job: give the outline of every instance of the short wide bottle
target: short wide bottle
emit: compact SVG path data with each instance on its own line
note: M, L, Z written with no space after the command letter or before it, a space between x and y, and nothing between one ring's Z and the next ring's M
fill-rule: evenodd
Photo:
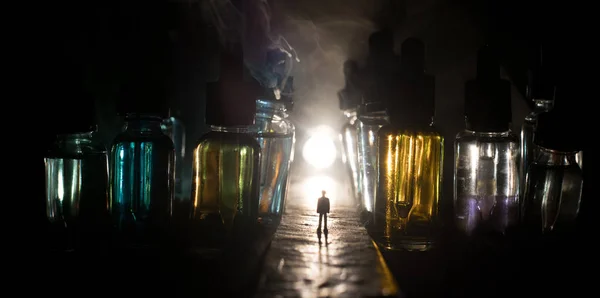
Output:
M84 246L97 244L103 233L108 231L107 226L109 222L108 199L108 165L107 152L103 145L97 144L92 141L92 128L87 131L81 131L62 134L58 135L53 145L44 158L46 174L46 215L51 227L51 238L48 244L54 249L63 250L70 250Z
M388 241L389 248L396 247L408 250L428 250L433 243L438 213L441 184L444 143L443 137L433 129L401 129L390 126L385 126L379 130L379 189L377 193L377 212L385 210L385 219L383 223L376 221L376 225L384 224L383 236ZM384 200L387 206L379 206ZM379 213L375 219L383 219Z
M128 113L125 118L124 131L115 137L111 150L110 177L111 212L118 231L125 244L140 247L154 246L162 243L169 234L172 217L172 208L174 193L174 146L170 138L162 132L161 127L162 118L153 114L137 113Z
M216 222L221 223L225 230L232 230L234 221L244 223L253 223L257 221L260 162L260 155L261 149L255 138L250 134L247 126L235 127L228 127L212 126L211 131L202 137L194 151L192 179L192 220L196 222L203 221L208 225L213 226Z

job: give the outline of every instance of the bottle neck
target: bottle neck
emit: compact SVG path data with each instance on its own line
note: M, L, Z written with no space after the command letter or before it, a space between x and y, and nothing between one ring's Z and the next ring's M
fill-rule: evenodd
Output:
M54 150L58 150L61 152L69 154L78 155L83 154L86 150L86 148L92 147L92 140L93 132L84 132L80 133L64 134L57 135L56 139L54 143Z
M68 145L84 145L91 144L92 140L93 132L81 132L83 133L63 134L57 135L55 143L57 144Z
M155 132L157 131L162 132L162 128L163 120L161 117L155 115L135 114L126 114L125 121L124 130L128 131L141 132Z
M252 127L246 126L221 126L211 125L210 127L211 131L216 132L235 133L246 134L251 132L250 129Z
M282 119L288 117L287 110L284 102L259 99L256 102L256 110L257 108L256 116L266 118L275 118Z
M566 152L554 150L542 147L537 147L539 148L538 153L536 157L536 163L549 165L556 166L562 166L577 165L576 156L579 151L570 152Z

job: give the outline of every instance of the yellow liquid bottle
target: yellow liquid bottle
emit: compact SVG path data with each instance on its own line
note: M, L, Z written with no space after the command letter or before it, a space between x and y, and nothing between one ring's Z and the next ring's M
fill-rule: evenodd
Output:
M380 129L379 158L379 181L378 202L384 201L385 205L381 206L384 212L383 223L383 237L387 247L392 248L396 247L411 250L426 250L433 244L441 189L444 139L440 134L434 131L399 129L390 126Z
M256 107L255 102L261 86L255 81L245 79L241 53L230 53L223 50L220 61L220 76L218 81L207 84L206 124L210 125L211 130L200 139L194 151L192 179L191 206L191 241L193 247L220 247L233 236L248 234L257 224L260 182L260 166L261 148L254 135L250 131L254 123Z
M244 221L252 221L256 219L258 206L260 147L256 140L243 127L233 128L213 127L213 131L205 135L194 150L192 185L192 220L209 220L214 219L221 222L227 231L233 227L234 220L239 220L242 216Z
M387 102L390 124L382 127L378 132L378 172L375 205L375 236L385 248L422 251L428 250L434 245L438 226L439 201L441 192L444 139L435 129L432 124L432 117L434 113L434 76L424 75L423 68L424 45L418 40L410 38L403 43L401 57L401 71L393 92Z

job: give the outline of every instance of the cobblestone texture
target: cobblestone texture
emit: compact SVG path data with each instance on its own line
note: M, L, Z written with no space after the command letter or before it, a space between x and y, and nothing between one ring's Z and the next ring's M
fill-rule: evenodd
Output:
M313 207L299 204L288 206L282 222L275 235L265 259L256 297L363 297L398 296L397 286L378 251L364 228L360 226L357 214L352 207L336 206L332 203L332 211L329 218L329 234L327 240L323 234L320 243L316 233L319 218Z

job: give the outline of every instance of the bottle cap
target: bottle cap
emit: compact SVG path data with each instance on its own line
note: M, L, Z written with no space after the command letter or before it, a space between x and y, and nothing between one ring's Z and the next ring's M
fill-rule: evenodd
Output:
M400 56L401 66L399 74L394 77L392 97L389 97L388 110L391 122L403 126L409 125L424 126L430 125L435 112L435 76L425 74L424 64L425 50L424 44L421 40L414 38L409 38L402 43L402 51Z
M393 31L388 28L384 28L371 34L369 38L369 52L367 58L367 64L365 68L361 73L361 79L360 79L362 94L362 103L380 102L381 101L386 102L385 98L390 96L390 88L392 81L393 74L398 66L397 57L394 52L394 40Z
M554 107L550 112L541 113L538 117L536 129L534 136L534 143L539 146L549 149L564 152L573 152L583 150L583 139L580 135L582 125L576 120L583 118L578 116L577 106L570 105L566 102L557 99Z
M347 60L344 64L344 69L345 85L343 89L338 92L339 106L340 110L356 109L361 102L361 95L359 91L358 86L356 86L356 82L358 73L358 63L353 60Z
M133 77L126 81L121 88L119 100L117 106L117 114L121 116L128 114L140 114L151 115L163 118L167 117L169 113L167 103L167 99L168 95L166 78L161 75L150 72L141 72L135 77Z
M86 88L83 78L83 73L73 70L71 74L62 78L62 82L58 83L57 90L61 95L61 100L54 103L52 107L53 111L53 118L55 119L52 123L54 133L59 134L72 134L96 131L97 128L95 102L94 98L90 91Z
M220 56L220 66L219 79L215 82L207 83L206 94L206 124L220 126L249 126L254 124L254 120L256 109L256 100L262 93L262 89L259 83L248 74L243 62L243 56L241 53L241 46L232 52L221 51Z
M500 65L498 57L494 50L488 46L484 46L478 51L477 64L477 74L476 79L467 81L465 85L465 116L467 129L475 131L486 132L500 132L509 130L512 119L511 102L511 89L510 82L500 78Z
M288 76L286 80L286 83L281 93L281 99L280 99L285 105L287 111L290 112L293 110L294 104L294 99L293 95L294 91L294 77L292 76Z

